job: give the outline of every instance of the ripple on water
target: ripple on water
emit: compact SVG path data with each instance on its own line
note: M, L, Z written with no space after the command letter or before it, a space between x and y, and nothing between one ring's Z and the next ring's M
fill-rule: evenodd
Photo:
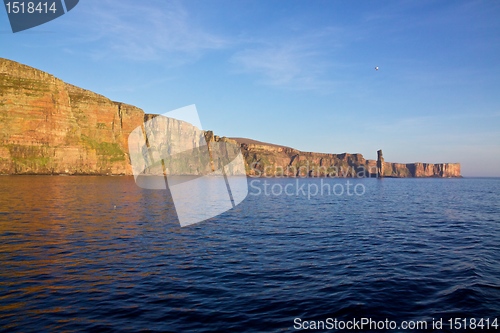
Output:
M223 331L246 332L275 332L292 330L294 317L309 320L368 318L398 320L467 317L491 318L500 314L500 230L498 182L478 180L413 179L357 180L367 186L363 198L325 196L312 198L288 196L266 198L250 196L238 207L204 223L181 229L178 225L172 204L165 193L138 189L129 177L1 177L0 189L0 331L97 331L206 332ZM286 182L286 179L271 179L267 182Z

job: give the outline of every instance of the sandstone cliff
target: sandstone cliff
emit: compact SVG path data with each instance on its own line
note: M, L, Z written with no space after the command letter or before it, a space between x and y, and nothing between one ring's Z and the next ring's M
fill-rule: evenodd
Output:
M158 176L171 175L206 175L223 170L226 175L246 175L239 145L236 141L215 136L212 131L203 131L189 123L158 115L145 115L144 126L137 127L130 135L128 141L130 156L134 171L134 175L154 175ZM239 156L239 163L232 163Z
M131 170L128 159L126 142L129 132L144 120L144 112L136 107L112 101L101 95L67 84L51 75L33 68L5 59L0 59L0 174L130 174Z
M264 143L253 140L241 138L233 138L241 145L247 168L247 174L251 176L292 177L378 177L461 177L459 163L445 163L439 164L417 163L406 164L385 162L379 153L380 168L376 160L366 160L361 154L331 154L304 152L288 147ZM378 170L381 174L377 175Z
M103 96L66 83L45 72L0 57L0 174L71 174L132 175L128 145L129 134L135 129L157 116L145 114L140 108L110 100ZM168 143L166 151L176 151L174 141L194 150L183 158L165 161L164 167L179 174L202 174L220 168L220 163L234 157L235 152L230 152L232 146L240 146L244 156L247 175L296 176L375 176L377 172L377 161L367 160L360 154L327 154L303 152L291 148L245 139L230 139L216 136L211 132L199 132L190 125L171 118L156 126L163 126L160 132ZM460 164L402 164L383 162L383 177L460 177ZM193 139L187 132L202 135L212 148L207 155L195 150L200 146L200 142L186 142ZM211 161L207 170L201 170L199 165L206 165L207 161ZM173 135L177 140L169 140Z

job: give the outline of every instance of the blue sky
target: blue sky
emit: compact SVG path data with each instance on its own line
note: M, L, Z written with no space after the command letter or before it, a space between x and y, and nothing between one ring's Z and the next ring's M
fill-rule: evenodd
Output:
M461 162L463 176L500 176L500 1L240 1L82 0L71 12L44 25L16 34L11 32L5 10L0 8L0 56L44 70L68 82L144 109L148 113L162 113L196 103L203 127L225 136L237 136L286 145L302 150L335 153L361 153L367 158L376 159L376 150L383 149L386 160L394 162Z

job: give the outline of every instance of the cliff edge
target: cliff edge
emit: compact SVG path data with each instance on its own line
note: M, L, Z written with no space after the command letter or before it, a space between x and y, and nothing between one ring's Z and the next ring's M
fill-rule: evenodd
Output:
M137 107L112 101L103 96L66 83L45 72L5 59L0 59L0 174L131 174L131 169L127 155L127 134L144 121L144 112Z
M155 117L134 106L113 101L103 96L67 83L45 72L7 59L0 58L0 174L45 174L132 175L132 170L128 153L128 136L134 129ZM231 141L240 145L245 159L247 174L253 176L315 176L320 177L377 176L377 161L367 160L360 154L326 154L301 151L288 147L265 143L249 139L218 137L209 131L204 134L207 142ZM460 163L429 164L423 163L403 164L382 162L383 177L460 177ZM171 119L166 130L180 132L171 134L182 139L186 129L182 121ZM199 171L194 167L198 163L191 161L179 162L186 174L195 174Z
M408 164L385 162L380 151L378 161L365 159L362 154L352 154L348 153L332 154L305 152L284 146L275 145L244 138L232 138L242 145L241 146L247 169L247 174L251 176L290 177L389 177L397 178L414 177L438 177L442 178L461 177L459 163L442 163L438 164L422 163L412 163Z

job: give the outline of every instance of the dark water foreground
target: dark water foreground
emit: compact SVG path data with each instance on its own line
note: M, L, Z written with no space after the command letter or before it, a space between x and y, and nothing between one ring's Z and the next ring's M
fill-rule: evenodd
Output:
M364 318L376 321L394 321L398 328L362 329L374 332L465 332L447 327L449 321L470 325L482 318L483 328L500 318L500 179L364 179L351 181L365 190L364 195L309 195L301 193L273 195L269 192L273 185L275 194L291 180L267 179L268 185L253 183L248 197L239 207L211 220L181 230L166 192L139 189L130 177L0 177L0 331L11 332L113 331L122 332L152 331L171 332L286 332L318 325ZM403 321L426 323L427 329L402 329ZM320 185L320 178L300 181ZM346 180L324 179L332 185ZM432 326L442 318L442 330Z

